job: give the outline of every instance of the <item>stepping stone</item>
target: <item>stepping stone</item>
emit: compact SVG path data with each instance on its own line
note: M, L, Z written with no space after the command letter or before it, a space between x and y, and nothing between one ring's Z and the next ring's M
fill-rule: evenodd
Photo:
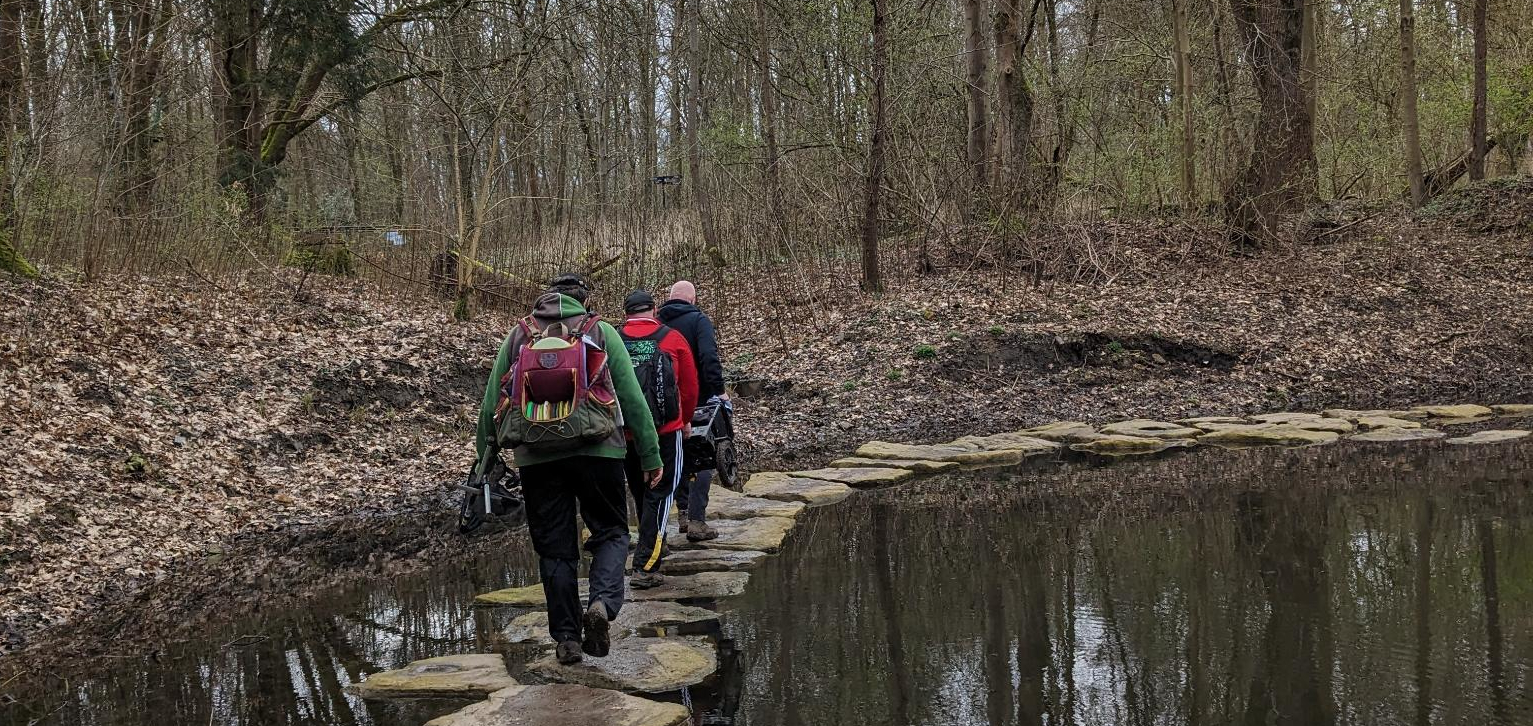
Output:
M1286 424L1256 424L1244 426L1234 426L1206 433L1199 438L1198 442L1234 448L1253 446L1302 446L1326 444L1336 441L1340 436L1334 432L1309 430Z
M1521 439L1530 435L1530 431L1522 430L1486 430L1465 436L1446 439L1448 444L1467 445L1501 443Z
M754 473L744 485L743 493L748 496L783 501L801 502L809 506L822 506L842 501L851 495L854 490L844 484L817 479L802 478L779 472Z
M807 507L804 503L795 501L779 501L753 496L749 496L721 487L711 487L707 512L710 524L722 519L749 519L759 517L795 517Z
M691 718L686 707L623 694L616 691L569 684L544 685L514 686L491 693L488 700L427 722L426 726L684 726Z
M703 548L703 549L674 551L664 559L663 572L668 575L681 575L708 572L736 572L747 571L756 567L768 554L760 551Z
M912 445L875 441L865 444L855 452L857 457L887 459L925 459L956 462L961 464L982 466L1015 464L1032 455L1045 453L1060 447L1059 443L1028 435L1022 431L985 436L967 436L946 444L928 445Z
M1088 442L1069 445L1072 450L1113 456L1140 455L1154 453L1171 448L1182 448L1194 445L1192 441L1185 439L1174 439L1119 435L1100 435L1095 439Z
M1507 416L1516 416L1533 415L1533 404L1498 404L1490 406L1494 412L1500 415Z
M672 551L703 549L756 551L771 553L779 551L784 540L795 523L794 519L779 517L758 517L750 519L729 520L721 519L709 523L719 534L719 538L700 542L691 542L683 535L676 533L668 535L667 541Z
M1358 427L1352 422L1342 418L1323 418L1291 420L1287 425L1313 431L1327 431L1340 434L1353 432Z
M875 459L871 458L852 457L840 459L831 462L830 467L853 468L879 467L903 469L922 474L936 473L961 466L956 462L946 461L924 460Z
M646 590L628 589L625 594L625 602L668 600L714 599L737 596L743 592L750 575L744 572L703 572L698 574L667 577L664 585ZM547 608L541 583L526 586L503 589L477 595L473 602L479 606L542 609ZM588 580L582 577L579 581L578 591L583 602L588 592Z
M952 444L918 445L903 444L879 441L871 441L856 449L855 456L861 458L904 460L920 460L957 461L948 457L972 453L978 449L973 446L957 446Z
M1459 405L1416 406L1413 410L1421 412L1432 418L1447 419L1476 419L1494 415L1494 411L1488 407L1471 404L1463 404Z
M1303 421L1314 421L1323 418L1322 414L1298 412L1278 412L1274 413L1259 414L1249 417L1254 421L1259 423L1278 424L1292 423Z
M691 625L706 626L718 623L719 614L714 611L667 601L625 603L617 617L611 624L611 634L613 638L639 637L662 628L672 628ZM548 614L543 610L523 614L513 619L504 631L507 641L514 643L535 643L553 645L548 629Z
M1180 419L1175 422L1189 426L1197 427L1203 424L1250 424L1248 420L1240 417L1226 416L1204 416Z
M687 637L629 638L613 641L608 656L599 658L586 656L580 664L560 665L552 654L532 662L527 667L528 672L552 682L567 683L632 693L667 693L698 684L718 669L716 648L706 638Z
M1411 429L1422 428L1419 422L1387 416L1377 416L1371 415L1356 417L1355 422L1358 427L1366 430L1395 428L1402 429Z
M1202 434L1202 430L1186 426L1146 419L1134 419L1105 426L1101 429L1101 434L1118 435L1134 438L1179 439L1194 438Z
M351 692L368 699L390 698L451 697L483 697L491 693L518 684L509 674L503 657L498 654L466 654L425 659L413 662L401 669L384 671L370 675L362 682L348 686Z
M1059 442L1047 440L1021 432L1007 432L985 436L965 436L953 441L950 445L971 446L980 451L1021 451L1030 454L1039 454L1052 451L1062 446ZM963 454L956 459L961 463L969 463L963 461Z
M839 468L834 467L807 471L791 472L790 476L827 480L855 486L870 486L895 483L912 476L914 472L902 469L875 467L851 468Z
M1426 428L1416 428L1414 429L1379 429L1349 436L1349 440L1356 441L1378 443L1407 442L1440 439L1447 435L1442 432Z
M1408 420L1421 420L1427 417L1426 413L1419 411L1393 410L1380 409L1368 410L1355 410L1339 409L1327 409L1322 412L1323 416L1331 418L1340 418L1356 422L1359 418L1370 417L1385 417Z
M1086 441L1098 432L1090 425L1082 422L1070 421L1060 421L1022 430L1016 433L1026 436L1051 441L1065 443L1074 443Z
M667 576L663 585L645 590L627 590L626 599L631 602L663 601L714 600L738 596L744 592L750 576L748 572L702 572L698 574Z

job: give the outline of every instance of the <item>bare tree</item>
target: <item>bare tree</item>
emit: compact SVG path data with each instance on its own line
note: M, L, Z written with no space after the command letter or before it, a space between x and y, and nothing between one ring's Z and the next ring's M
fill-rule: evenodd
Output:
M1260 103L1253 146L1247 164L1225 198L1226 214L1234 241L1241 245L1254 245L1277 238L1282 216L1297 211L1312 196L1317 181L1309 105L1301 73L1301 44L1306 14L1304 0L1232 0L1232 12L1252 64L1252 76Z
M0 0L0 270L25 277L36 277L36 271L15 249L17 225L13 183L13 156L18 128L18 112L22 105L22 20L21 4L13 0Z
M887 19L887 0L871 0L872 12L872 131L867 164L864 211L861 232L862 284L864 290L875 293L883 292L883 282L879 263L880 203L885 168L885 150L887 131L887 114L885 92L888 58Z
M1487 136L1487 68L1488 0L1473 0L1472 22L1474 35L1473 46L1473 68L1472 113L1470 129L1471 147L1468 173L1471 180L1482 180L1485 175L1485 159L1488 153Z
M1417 93L1415 63L1414 16L1414 0L1400 0L1399 37L1401 65L1401 86L1400 90L1405 172L1409 181L1410 199L1413 208L1418 208L1426 202L1426 194L1423 178L1417 107Z
M1190 214L1195 210L1197 197L1195 170L1195 158L1196 152L1193 108L1192 104L1193 80L1191 65L1191 44L1188 23L1187 0L1172 0L1173 33L1175 46L1174 63L1176 79L1176 88L1181 124L1181 170L1182 206L1185 214Z
M987 46L982 27L982 0L964 0L965 37L967 120L966 160L970 171L969 203L966 207L971 213L980 199L984 197L988 179L987 160L989 155L986 87Z

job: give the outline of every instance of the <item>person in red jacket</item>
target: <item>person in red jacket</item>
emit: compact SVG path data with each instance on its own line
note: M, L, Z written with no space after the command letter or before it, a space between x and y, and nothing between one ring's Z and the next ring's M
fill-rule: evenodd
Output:
M645 589L661 585L665 579L660 572L663 556L663 544L673 497L684 466L683 444L690 431L692 414L697 404L698 374L691 350L682 334L661 324L656 317L655 302L649 292L638 290L628 295L623 304L627 319L619 330L633 364L635 373L655 421L662 456L663 474L658 482L647 485L637 451L631 441L626 463L628 483L639 513L639 534L629 585L635 589Z

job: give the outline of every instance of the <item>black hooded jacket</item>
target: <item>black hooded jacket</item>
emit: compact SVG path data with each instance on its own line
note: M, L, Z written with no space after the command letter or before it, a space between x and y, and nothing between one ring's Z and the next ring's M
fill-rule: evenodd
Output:
M667 326L681 333L691 348L698 372L699 402L704 402L713 396L724 393L725 385L723 369L717 344L715 328L710 318L693 304L678 300L671 300L662 305L657 312L657 317Z

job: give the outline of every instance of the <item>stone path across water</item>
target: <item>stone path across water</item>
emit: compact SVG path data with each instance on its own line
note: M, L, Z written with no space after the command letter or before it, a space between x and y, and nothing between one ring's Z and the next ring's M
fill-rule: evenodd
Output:
M529 673L557 684L525 686L511 680L499 655L469 655L419 661L397 671L376 674L354 689L371 697L445 692L489 696L487 700L431 722L427 726L475 726L498 724L676 726L688 720L686 708L618 693L663 693L699 683L717 668L716 650L708 638L660 636L662 629L718 622L717 612L679 603L723 599L744 593L751 569L781 547L805 507L830 505L851 496L857 488L888 485L956 468L1008 465L1065 448L1110 456L1133 456L1204 445L1226 448L1318 446L1344 440L1373 444L1435 440L1449 435L1439 429L1506 418L1533 417L1533 404L1504 404L1490 407L1469 404L1393 410L1329 409L1321 413L1282 412L1249 416L1204 416L1170 422L1136 419L1095 427L1084 422L1062 421L1015 432L966 437L940 444L908 444L872 441L825 469L754 474L739 493L716 488L709 508L719 539L691 543L678 533L670 534L666 584L656 588L628 592L629 602L614 622L612 654L573 666L558 665L551 654L529 665ZM550 644L540 584L479 594L475 604L531 609L513 620L506 632L508 641ZM1454 445L1495 445L1529 437L1527 429L1498 429L1447 438ZM436 682L436 692L419 685Z

